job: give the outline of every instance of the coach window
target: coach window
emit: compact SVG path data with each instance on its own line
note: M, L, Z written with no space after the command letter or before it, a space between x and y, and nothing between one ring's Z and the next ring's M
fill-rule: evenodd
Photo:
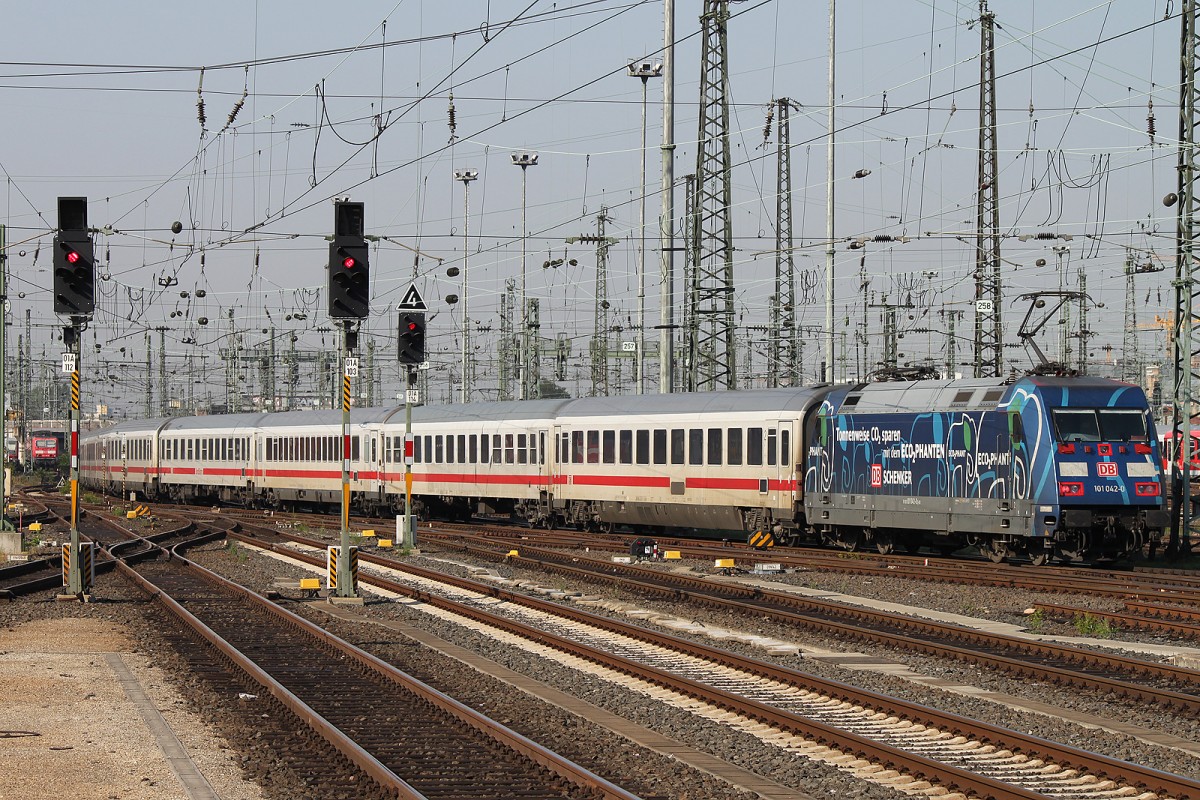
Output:
M636 440L635 453L636 463L640 465L646 465L650 463L650 430L637 430L635 433L635 442Z
M457 437L457 454L459 463L467 463L466 446L466 434L459 434Z
M445 455L446 459L445 463L451 464L456 462L455 443L455 437L452 435L446 435L446 450Z
M667 463L668 441L667 429L655 429L653 432L653 463L657 465L664 465Z
M790 431L786 429L780 429L780 446L781 450L780 465L785 466L791 466Z
M187 441L187 460L190 461L194 460L194 440L190 438Z
M354 436L351 440L352 451L351 456L352 460L357 461L361 460L361 449L360 451L361 441L359 436Z
M615 431L611 430L604 430L602 433L602 455L603 463L607 464L611 464L615 463Z
M700 465L704 463L704 433L703 429L689 429L689 464L694 465Z
M621 430L618 437L619 461L622 464L633 464L633 432L630 430Z
M582 431L571 431L571 462L577 464L584 462L584 440Z
M528 460L528 438L527 434L517 434L517 463L522 464L526 464Z
M515 463L514 446L514 434L504 434L504 463L511 465Z
M495 464L499 464L503 463L502 454L502 438L500 434L493 434L491 437L492 444L491 445L492 452L491 457L491 463Z
M479 459L478 436L474 434L468 436L469 454L468 462L472 464L479 463Z
M763 434L763 428L751 428L747 429L746 451L747 453L746 463L750 465L758 466L763 464L762 454Z
M587 463L594 464L600 462L600 432L597 430L589 430L587 433Z
M564 431L559 434L559 464L565 464L570 462L570 435Z
M775 466L777 463L777 433L775 428L770 428L767 432L767 466Z
M722 443L723 437L722 430L717 428L711 428L707 430L708 444L707 464L713 466L718 466L723 463L722 452Z
M671 464L681 464L685 463L685 455L686 431L683 429L671 429Z
M538 436L536 459L535 463L540 464L545 463L546 437L546 433L543 431L539 431Z
M434 438L434 448L435 446L434 459L434 463L444 463L444 458L445 454L443 436L437 434Z
M479 447L480 463L487 464L490 460L490 434L481 434L479 437Z
M743 442L743 430L740 428L732 428L727 431L727 463L734 466L742 464L743 452L742 448Z

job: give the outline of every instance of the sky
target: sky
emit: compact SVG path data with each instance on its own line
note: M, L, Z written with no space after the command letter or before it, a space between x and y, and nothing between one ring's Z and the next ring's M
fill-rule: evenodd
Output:
M625 74L631 60L661 60L663 4L646 0L413 0L343 3L219 0L187 9L161 3L98 4L63 0L53 21L35 6L11 8L0 41L0 223L6 225L10 361L29 317L34 365L56 380L62 343L50 299L50 254L58 196L86 196L98 254L97 310L84 340L84 394L136 415L145 411L147 333L151 334L156 400L159 341L165 346L170 397L224 399L227 375L221 359L234 342L276 364L291 345L313 352L337 348L325 306L325 265L335 197L363 202L371 245L372 312L362 332L375 346L380 405L403 388L395 354L396 303L414 283L429 305L429 401L456 399L464 304L447 302L467 285L477 397L495 398L502 296L525 277L528 296L539 302L543 375L551 375L557 346L568 350L561 386L575 396L591 392L589 349L595 317L596 250L565 238L595 232L597 213L607 208L610 347L637 337L642 135L642 81ZM1163 320L1171 307L1175 209L1162 202L1176 188L1179 4L1126 0L1042 3L994 0L1005 358L1018 370L1031 364L1016 335L1033 290L1085 287L1090 298L1087 349L1095 365L1119 359L1125 347L1127 259L1139 267L1134 291L1140 361L1169 361ZM835 325L842 378L859 378L882 358L883 306L898 304L901 363L944 363L950 316L955 316L959 369L969 371L973 317L979 60L978 2L841 0L836 9ZM764 385L767 369L764 333L774 281L777 147L766 113L774 98L791 98L793 224L803 379L818 380L824 323L828 3L777 0L733 2L728 27L731 172L740 386ZM675 177L696 170L701 2L676 0ZM659 317L657 221L660 205L661 80L650 80L646 106L646 325L654 341ZM1078 307L1063 324L1054 319L1037 341L1051 358L1080 347ZM526 151L540 156L525 175L528 236L521 238L522 175L509 156ZM246 361L232 375L248 395L259 391L260 366ZM631 390L631 360L614 361L612 385ZM454 171L478 169L467 198ZM311 363L300 371L301 391L316 390ZM651 359L647 391L657 391L657 363ZM677 228L683 217L682 187L675 193Z

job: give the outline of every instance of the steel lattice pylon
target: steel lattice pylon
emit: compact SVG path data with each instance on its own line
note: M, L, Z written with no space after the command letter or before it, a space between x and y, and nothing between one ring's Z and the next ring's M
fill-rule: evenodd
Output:
M795 269L793 249L793 217L789 113L792 103L787 97L776 100L778 116L777 139L778 147L775 288L775 302L772 307L771 329L769 339L768 385L772 387L798 385L801 368L798 357L796 320Z
M609 354L609 304L607 286L607 260L609 249L619 241L606 235L606 223L609 219L606 206L602 206L596 218L597 233L569 237L565 240L568 244L583 243L596 243L596 267L594 321L594 333L590 344L592 396L606 396L610 395Z
M1168 553L1174 555L1189 551L1192 514L1192 491L1190 469L1192 420L1197 402L1195 392L1200 380L1195 373L1200 346L1195 308L1197 291L1195 278L1196 216L1200 208L1196 195L1195 131L1197 126L1196 67L1197 45L1197 0L1185 0L1182 4L1181 65L1178 171L1177 253L1174 278L1175 314L1173 345L1173 390L1172 429L1180 448L1179 458L1172 460L1171 482L1172 516Z
M1133 256L1129 254L1126 259L1125 268L1126 281L1125 294L1125 326L1122 355L1121 380L1139 385L1141 381L1141 369L1138 349L1136 297L1135 292L1135 268Z
M978 158L977 243L975 281L975 300L974 377L999 376L1003 374L1003 342L1000 263L998 172L994 48L994 14L987 10L987 0L980 0L981 53L980 58L980 105Z
M696 244L696 231L698 219L696 205L696 175L685 175L685 195L684 238L686 245L686 257L684 267L683 283L685 294L683 328L685 333L683 375L682 384L686 392L694 392L698 390L697 351L699 340L699 329L697 316L698 300L697 270L696 260L699 250Z
M729 113L725 92L728 76L727 28L729 0L705 0L701 23L703 34L701 58L700 104L696 180L696 234L693 240L698 290L693 313L698 323L698 340L695 354L698 389L736 388L736 349L735 345L733 265L729 130Z

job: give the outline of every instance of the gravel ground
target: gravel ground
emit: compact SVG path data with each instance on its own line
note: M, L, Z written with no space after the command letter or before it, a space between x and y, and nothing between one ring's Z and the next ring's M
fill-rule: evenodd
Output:
M228 740L209 724L211 716L202 710L216 707L178 689L176 670L161 660L153 644L155 625L152 610L127 590L114 596L115 587L105 578L98 602L83 605L40 597L0 603L0 729L34 731L38 736L0 739L0 799L35 800L68 797L90 800L184 800L187 796L148 729L137 707L128 699L106 660L106 654L118 654L218 795L224 800L256 800L264 796L256 784L243 778L241 762Z
M752 795L593 727L582 720L395 635L380 635L381 628L342 623L297 602L289 607L453 696L647 798L748 800ZM836 769L788 755L753 738L629 692L397 603L371 602L364 609L368 615L400 619L655 730L813 796L896 800L900 793L857 780ZM164 617L115 589L115 578L104 577L100 588L108 600L88 609L133 631L137 650L156 662L190 706L199 708L229 742L212 748L232 747L241 770L261 783L264 799L305 797L304 779L276 763L260 739L262 722L248 718L222 691L187 673L158 636ZM762 620L670 603L626 598L642 607L687 618L701 618L706 624L752 632L812 647L870 653L906 664L918 672L1138 724L1199 741L1200 722L1124 703L992 675L961 665L857 643L846 643ZM940 691L884 675L844 669L797 656L772 659L790 667L950 711L1179 774L1200 777L1200 758L1036 714L1019 712L981 700ZM813 587L1019 624L1034 600L1084 606L1087 598L999 588L947 586L895 579L849 577L808 572L783 575L783 580ZM299 577L310 573L274 560L213 546L194 554L199 562L262 592L279 576ZM24 620L78 614L80 606L19 601L0 605L0 624L12 626ZM505 577L564 588L561 578L515 570L506 565L483 563ZM470 576L468 567L454 567L433 551L412 561L429 568ZM724 647L761 659L773 658L761 650L726 640ZM1042 632L1077 635L1072 626L1046 622ZM605 587L574 586L580 590L612 598L615 592ZM443 557L465 565L471 560L449 552ZM1109 601L1094 601L1096 609L1113 607Z
M813 795L895 797L893 792L848 778L836 770L793 758L748 736L706 723L684 712L668 708L595 679L582 676L551 661L507 648L488 638L394 603L371 603L367 612L401 619L660 732ZM1200 741L1200 722L1164 712L995 675L981 675L977 668L855 643L847 644L770 622L676 604L637 600L639 606L685 617L702 617L705 623L828 649L867 652L904 663L919 672L1122 721ZM796 669L853 684L866 684L874 690L1112 756L1199 778L1200 759L1188 754L1041 715L1016 711L982 700L941 691L877 673L864 673L797 657L774 659ZM937 609L1015 621L1023 619L1022 611L1039 598L1023 590L934 585L897 579L857 579L806 573L786 576L788 580L892 602L915 603ZM534 715L491 706L507 689L485 689L478 701L466 700L500 719L533 720ZM421 655L433 659L432 667L400 665L436 685L463 672L459 667L437 664L439 657ZM563 588L560 577L516 571L507 565L481 564L505 576ZM581 752L565 748L565 754L596 770L596 761L586 754L599 754L603 767L620 748L589 745ZM267 573L256 579L267 582L280 574L301 574L279 561L263 565L254 557L246 562ZM472 577L467 567L455 567L440 558L413 558L422 566ZM338 633L374 652L377 632L356 633L338 625ZM725 646L759 659L769 658L763 650L726 641ZM410 654L418 648L400 646L379 651L388 660ZM225 572L224 554L211 551L200 558ZM1043 598L1050 602L1081 604L1082 599L1048 594ZM241 580L250 580L250 566L240 564L233 573ZM573 587L605 596L614 595L608 587ZM579 738L577 727L562 742L567 748ZM455 553L445 557L465 565L471 562ZM546 736L516 726L534 738ZM1076 633L1070 626L1061 626L1064 633ZM725 796L708 792L691 796ZM668 778L666 785L682 785Z

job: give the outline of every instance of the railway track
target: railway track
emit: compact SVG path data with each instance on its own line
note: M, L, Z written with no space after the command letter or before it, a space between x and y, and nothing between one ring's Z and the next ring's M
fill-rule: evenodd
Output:
M133 568L122 564L119 568L188 626L205 645L192 644L190 652L203 669L212 669L210 647L216 647L225 666L235 665L260 689L246 694L269 696L313 734L293 743L279 742L280 758L297 763L299 773L314 776L314 790L320 797L360 792L370 783L383 795L409 798L490 797L555 798L562 797L632 799L632 795L527 740L255 594L178 556L170 560L146 561ZM319 738L338 752L336 759L309 740ZM226 535L217 530L197 542Z
M926 782L980 797L1012 798L1054 795L1069 787L1074 797L1105 797L1154 792L1143 797L1200 797L1200 783L1177 776L1166 776L1092 754L772 665L621 622L460 578L455 578L363 553L359 558L390 570L386 577L364 568L361 580L413 598L493 631L492 636L519 640L534 651L643 693L765 739L789 754L854 763L863 774L918 790ZM272 531L233 534L235 539L284 552L317 568L323 565L319 554L302 554L282 544ZM507 601L501 606L481 604L497 599Z

